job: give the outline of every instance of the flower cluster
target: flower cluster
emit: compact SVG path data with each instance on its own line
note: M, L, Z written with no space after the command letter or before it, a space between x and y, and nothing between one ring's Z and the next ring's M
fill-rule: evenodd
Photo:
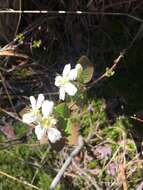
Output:
M28 124L34 123L36 125L35 128L35 133L37 137L38 140L40 140L46 135L51 143L54 143L62 138L61 132L56 128L56 125L57 121L53 113L54 106L54 102L46 100L43 94L39 94L37 100L32 96L30 97L31 107L29 112L23 115L23 122L27 123ZM63 72L61 77L60 75L55 78L55 85L60 88L59 89L59 99L64 100L65 98L65 93L66 93L71 96L75 95L77 91L77 87L72 82L76 80L81 72L82 72L82 66L78 63L75 68L71 70L71 65L67 63L64 68Z
M54 103L51 101L45 100L44 95L40 93L36 101L35 97L31 96L30 99L31 104L31 108L30 112L23 115L23 122L27 123L28 124L33 123L37 124L35 127L35 133L36 135L38 140L40 140L46 135L47 135L50 142L53 143L54 143L62 138L61 133L56 127L57 120L55 118L53 114Z

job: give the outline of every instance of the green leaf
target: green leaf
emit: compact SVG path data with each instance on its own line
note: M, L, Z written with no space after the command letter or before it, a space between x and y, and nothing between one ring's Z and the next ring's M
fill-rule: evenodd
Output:
M70 119L69 119L67 123L67 125L65 131L67 135L70 135L72 130L72 123Z
M55 108L55 114L59 117L68 118L70 114L70 112L67 105L65 103L62 103L58 104Z
M82 55L78 61L78 63L82 65L83 69L83 71L79 77L78 76L79 81L84 82L82 83L86 83L90 82L90 81L92 78L94 70L93 64L91 63L87 56L83 55L83 57Z
M63 118L64 117L59 117L58 120L58 126L63 129L66 130L67 124L67 119Z

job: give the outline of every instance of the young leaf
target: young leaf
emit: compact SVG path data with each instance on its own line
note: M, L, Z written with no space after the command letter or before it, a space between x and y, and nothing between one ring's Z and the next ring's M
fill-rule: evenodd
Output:
M82 83L86 83L90 82L90 81L92 78L94 70L93 64L91 63L87 56L83 55L83 57L82 55L78 61L78 63L82 65L83 69L83 71L79 77L78 76L79 81L84 82Z
M41 46L42 42L41 40L34 40L32 44L32 47L35 48L39 48Z
M56 113L58 117L68 118L70 113L68 107L65 103L62 103L58 104L55 108L55 113Z
M18 35L17 33L16 40L21 44L23 44L25 37L23 33L19 33Z

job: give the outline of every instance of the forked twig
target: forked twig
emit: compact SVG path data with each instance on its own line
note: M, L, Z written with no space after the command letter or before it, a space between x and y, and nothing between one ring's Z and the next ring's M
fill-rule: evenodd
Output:
M74 150L72 152L65 162L62 167L59 171L55 178L54 179L51 184L49 190L54 190L60 181L61 178L66 170L70 164L73 158L79 153L83 146L84 145L82 136L79 136L78 139L78 144Z
M124 58L125 51L124 51L122 52L121 52L119 56L114 60L114 64L109 68L110 71L114 71L122 58ZM106 72L104 73L98 78L91 83L89 85L86 89L87 91L93 87L96 83L107 77L107 73Z

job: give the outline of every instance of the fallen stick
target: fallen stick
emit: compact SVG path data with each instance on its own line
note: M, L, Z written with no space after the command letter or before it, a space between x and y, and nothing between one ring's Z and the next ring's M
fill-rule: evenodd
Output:
M62 167L59 171L55 178L53 180L50 186L49 190L54 190L60 181L61 178L66 170L70 164L73 158L74 157L79 153L83 146L84 145L82 136L79 136L78 139L78 144L74 150L72 152L65 162Z

